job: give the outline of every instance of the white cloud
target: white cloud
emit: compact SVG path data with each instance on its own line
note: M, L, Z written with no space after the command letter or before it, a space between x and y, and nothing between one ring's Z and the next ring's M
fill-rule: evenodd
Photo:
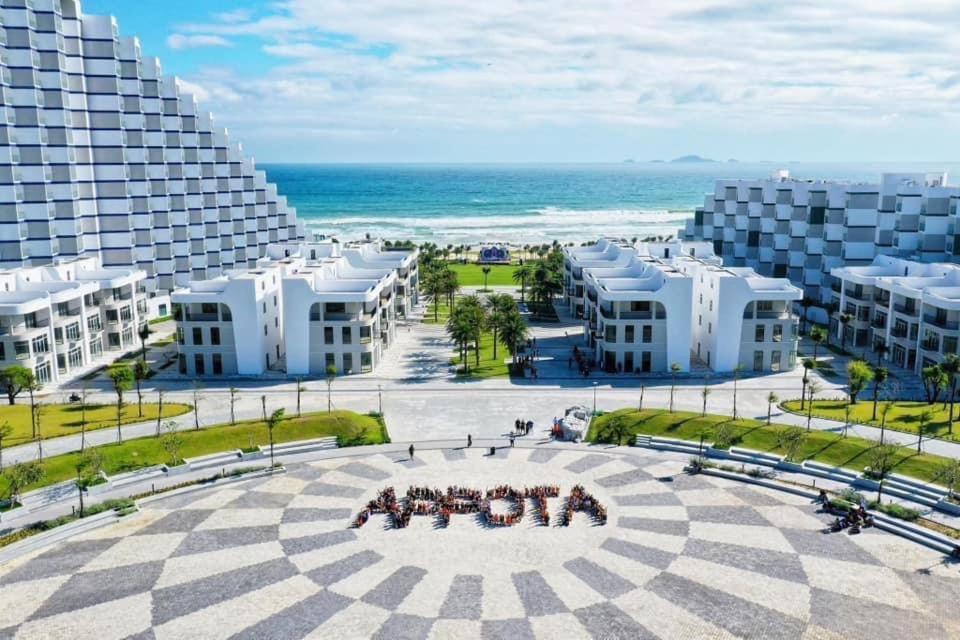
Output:
M166 43L169 48L176 50L189 49L205 47L228 47L232 46L231 42L222 36L217 35L197 34L187 35L175 33L168 36Z
M242 11L216 15L209 24L182 25L167 43L173 48L229 45L231 36L255 37L275 67L258 78L241 68L236 76L199 71L190 79L207 89L215 112L219 101L232 101L229 118L256 126L285 126L314 131L388 132L471 128L491 131L518 130L540 126L681 127L690 126L751 129L908 126L913 121L948 120L960 115L960 81L952 71L960 51L960 41L954 34L960 7L940 0L916 0L907 7L899 0L849 0L840 3L800 0L787 4L755 0L693 0L661 1L487 0L467 6L445 0L421 0L414 6L394 0L277 0L261 16Z

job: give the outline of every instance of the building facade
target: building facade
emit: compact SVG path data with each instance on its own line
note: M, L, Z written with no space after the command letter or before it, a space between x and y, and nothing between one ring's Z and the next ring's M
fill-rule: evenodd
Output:
M147 273L149 289L168 290L193 280L213 277L233 268L253 267L269 243L303 239L304 231L293 210L235 142L173 77L163 76L158 59L143 54L136 38L122 37L113 17L83 14L79 0L3 0L0 11L0 267L43 265L70 257L96 256L104 267L128 266Z
M870 266L837 268L833 272L836 284L833 293L837 309L832 327L837 339L855 351L873 349L880 360L919 373L922 368L940 363L947 354L956 354L960 335L960 265L941 263L923 263L878 255Z
M665 373L676 363L682 372L689 370L692 357L717 372L730 372L739 367L748 371L785 371L796 366L797 320L791 305L802 297L802 292L785 279L764 277L749 268L726 268L712 250L711 243L666 242L631 245L602 240L590 250L567 248L565 274L572 287L565 288L565 302L574 310L580 303L576 296L581 281L585 342L594 355L597 366L608 372Z
M887 255L925 262L950 261L960 254L960 228L957 224L957 206L960 201L960 187L948 186L946 174L884 174L878 183L849 183L794 179L782 171L775 177L759 180L719 180L680 235L683 239L712 242L715 253L729 266L752 266L760 275L789 278L818 308L812 318L825 323L833 285L832 271L840 266L868 266L876 255Z
M329 366L335 368L340 375L371 372L381 361L385 352L394 342L397 318L407 313L417 299L417 251L380 251L372 243L353 248L330 242L271 244L254 269L235 270L213 279L196 281L171 293L178 325L177 339L180 358L180 372L189 376L260 375L271 369L291 375L323 376Z
M135 349L139 346L139 329L146 320L147 309L146 272L129 268L102 268L96 258L77 258L42 267L22 268L0 272L0 369L16 364L31 369L40 383L56 383L88 370L98 363Z

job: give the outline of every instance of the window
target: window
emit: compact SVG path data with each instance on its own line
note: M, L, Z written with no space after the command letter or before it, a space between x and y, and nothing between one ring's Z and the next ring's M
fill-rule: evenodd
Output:
M708 307L709 311L713 312L713 300L710 300L709 303Z
M782 342L783 326L778 324L777 324L772 326L772 334L773 332L772 338L773 342Z
M633 343L635 340L635 327L631 325L627 325L625 328L625 343Z
M5 345L1 340L0 343L0 360L4 360L6 359L5 354Z
M262 309L264 314L265 314L267 310L266 306L266 302L263 302L262 305Z
M351 327L342 327L342 344L352 344L352 334Z
M345 303L325 303L325 313L341 314L346 313L346 308Z
M765 338L765 326L761 324L755 325L755 342L764 342Z
M120 308L120 319L125 322L128 322L132 320L132 308L128 305Z
M319 303L316 303L311 306L310 311L310 321L317 322L321 320L320 305Z
M61 344L63 341L63 332L61 327L54 327L54 340L56 344Z
M31 313L24 316L24 322L27 329L37 328L37 321L35 313Z
M201 303L201 315L216 315L218 305L214 303Z
M184 375L187 373L186 368L186 359L184 354L180 353L178 356L178 370L180 374Z
M335 367L335 355L332 353L325 353L325 369L331 367Z
M334 332L332 327L324 327L324 344L329 345L334 344Z
M101 319L99 314L95 314L88 317L87 322L89 332L99 332L102 328Z
M264 336L267 336L268 334L268 327L266 324L263 326L263 330Z
M202 354L194 354L194 361L195 375L201 376L205 374L205 369L204 358Z
M89 341L91 342L89 343L91 358L96 358L102 355L103 350L102 341L102 337L97 337Z
M42 384L51 382L51 367L49 362L43 362L36 367L35 373L36 381Z
M202 329L198 327L194 327L192 330L192 344L198 346L203 344L203 338Z
M178 326L176 330L176 341L178 345L184 345L184 331L182 326Z
M67 340L71 341L75 341L80 339L80 326L78 322L72 324L67 326L66 330L66 334Z
M279 321L277 317L275 317L274 320L275 327L278 328L279 324L278 325Z
M108 346L111 348L119 348L121 343L120 342L120 334L115 332L108 333Z
M779 351L775 351L771 353L771 371L776 372L780 371L781 367L781 361L782 353Z
M372 354L369 352L362 352L361 355L361 372L369 372L372 368Z
M57 315L62 317L70 315L69 303L62 302L57 304Z
M14 348L17 359L22 359L30 357L30 352L29 343L26 341L19 341L14 343Z
M708 334L712 334L712 322L708 322Z
M232 321L232 314L229 307L225 305L221 305L221 317L222 321Z
M372 336L372 327L368 326L361 326L359 329L359 339L360 343L367 343L371 342Z
M222 361L222 357L220 353L216 353L212 355L212 371L214 375L222 375L223 371Z
M650 325L644 325L642 328L642 343L648 343L652 342L652 331L653 327Z
M753 371L763 371L764 354L762 350L758 350L754 352L753 365Z
M221 345L220 333L220 329L217 327L211 327L210 332L210 345Z
M353 357L351 353L347 353L343 355L343 368L344 372L349 374L353 372Z
M278 303L278 298L275 294L273 297L273 306L276 307L277 307Z
M107 309L106 314L107 322L111 324L116 324L119 318L118 313L116 309Z
M49 345L47 335L35 337L32 341L32 349L34 354L47 353L49 350Z

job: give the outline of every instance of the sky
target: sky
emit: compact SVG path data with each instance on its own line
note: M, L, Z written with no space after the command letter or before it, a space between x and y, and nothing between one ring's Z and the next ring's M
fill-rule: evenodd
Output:
M259 162L612 162L659 159L695 154L718 159L901 162L957 160L960 118L960 42L954 25L960 24L960 4L954 0L855 0L771 2L767 0L481 0L240 0L82 0L83 12L116 15L121 34L139 36L144 54L159 57L165 74L174 75Z

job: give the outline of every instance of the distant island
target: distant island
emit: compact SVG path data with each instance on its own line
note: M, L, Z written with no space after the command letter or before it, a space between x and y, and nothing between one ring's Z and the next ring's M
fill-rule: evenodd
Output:
M697 155L686 155L674 159L669 162L674 163L715 163L716 161L712 159L707 158Z

